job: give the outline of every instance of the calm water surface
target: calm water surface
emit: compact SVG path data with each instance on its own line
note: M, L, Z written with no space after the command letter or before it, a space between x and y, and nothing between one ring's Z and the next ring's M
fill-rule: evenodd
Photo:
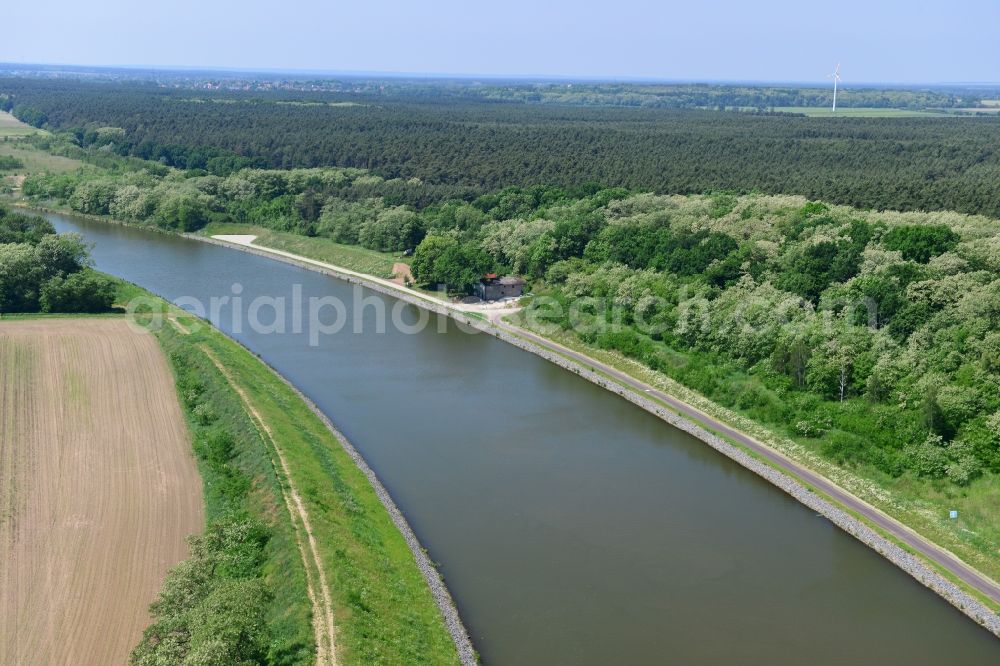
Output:
M628 403L555 366L485 335L469 335L448 324L446 332L352 334L349 328L311 348L305 334L257 335L245 328L234 336L278 369L315 402L353 442L386 485L443 574L486 664L1000 664L1000 642L873 552L770 485L705 446ZM175 237L48 214L59 231L78 231L94 243L98 269L123 277L169 299L231 295L234 281L241 283L245 300L261 295L292 297L292 285L301 283L304 297L336 295L351 303L351 286L333 278L248 254ZM228 315L218 325L232 333ZM364 311L371 330L374 308Z

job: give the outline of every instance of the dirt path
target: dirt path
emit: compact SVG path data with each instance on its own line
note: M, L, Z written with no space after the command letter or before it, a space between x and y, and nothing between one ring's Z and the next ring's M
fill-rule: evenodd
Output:
M201 486L170 369L154 336L132 330L124 319L52 319L0 322L0 664L123 664L149 622L148 605L155 599L167 569L188 556L185 538L203 527Z
M168 315L168 320L174 327L177 331L183 335L190 335L191 331L186 328L174 315Z
M394 277L391 281L401 286L407 286L407 284L415 284L410 265L400 262L398 262L393 264L392 272Z
M309 515L294 484L285 458L267 423L261 416L243 388L236 383L230 373L209 348L202 344L201 348L240 397L248 414L262 438L277 458L280 469L275 469L286 505L296 533L296 539L307 578L307 588L312 607L314 633L316 645L316 665L321 666L335 666L337 662L335 647L335 629L332 599L316 541L310 525Z

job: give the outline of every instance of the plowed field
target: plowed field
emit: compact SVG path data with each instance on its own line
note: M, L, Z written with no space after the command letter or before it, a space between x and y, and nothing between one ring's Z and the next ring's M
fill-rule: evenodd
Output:
M132 330L124 319L46 319L0 322L0 664L123 664L150 619L146 607L155 599L166 570L187 556L186 536L201 530L203 518L201 487L170 370L154 336Z

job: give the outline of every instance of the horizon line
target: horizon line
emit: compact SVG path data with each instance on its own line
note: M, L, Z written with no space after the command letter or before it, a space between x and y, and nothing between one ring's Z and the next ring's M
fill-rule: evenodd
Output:
M695 84L733 85L738 84L759 86L768 85L809 85L817 87L827 87L822 81L779 79L693 78L625 75L510 74L494 74L447 72L423 72L380 70L342 70L299 68L243 67L206 65L170 65L116 64L110 65L0 61L0 68L68 68L80 70L113 70L142 72L226 74L305 75L329 78L335 77L446 80L474 81L478 79L521 82L600 83ZM849 84L868 86L933 86L977 86L1000 87L1000 81L908 81L848 80Z

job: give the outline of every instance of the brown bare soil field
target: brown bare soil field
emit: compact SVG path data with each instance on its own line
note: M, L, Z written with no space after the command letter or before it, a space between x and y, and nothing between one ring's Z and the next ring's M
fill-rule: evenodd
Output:
M0 320L0 664L123 664L149 621L148 606L156 597L166 570L187 556L186 536L201 530L203 521L201 486L169 367L154 336L133 330L123 318Z
M408 284L415 284L415 280L411 271L410 265L398 262L393 264L393 278L391 281L400 285L405 286Z

